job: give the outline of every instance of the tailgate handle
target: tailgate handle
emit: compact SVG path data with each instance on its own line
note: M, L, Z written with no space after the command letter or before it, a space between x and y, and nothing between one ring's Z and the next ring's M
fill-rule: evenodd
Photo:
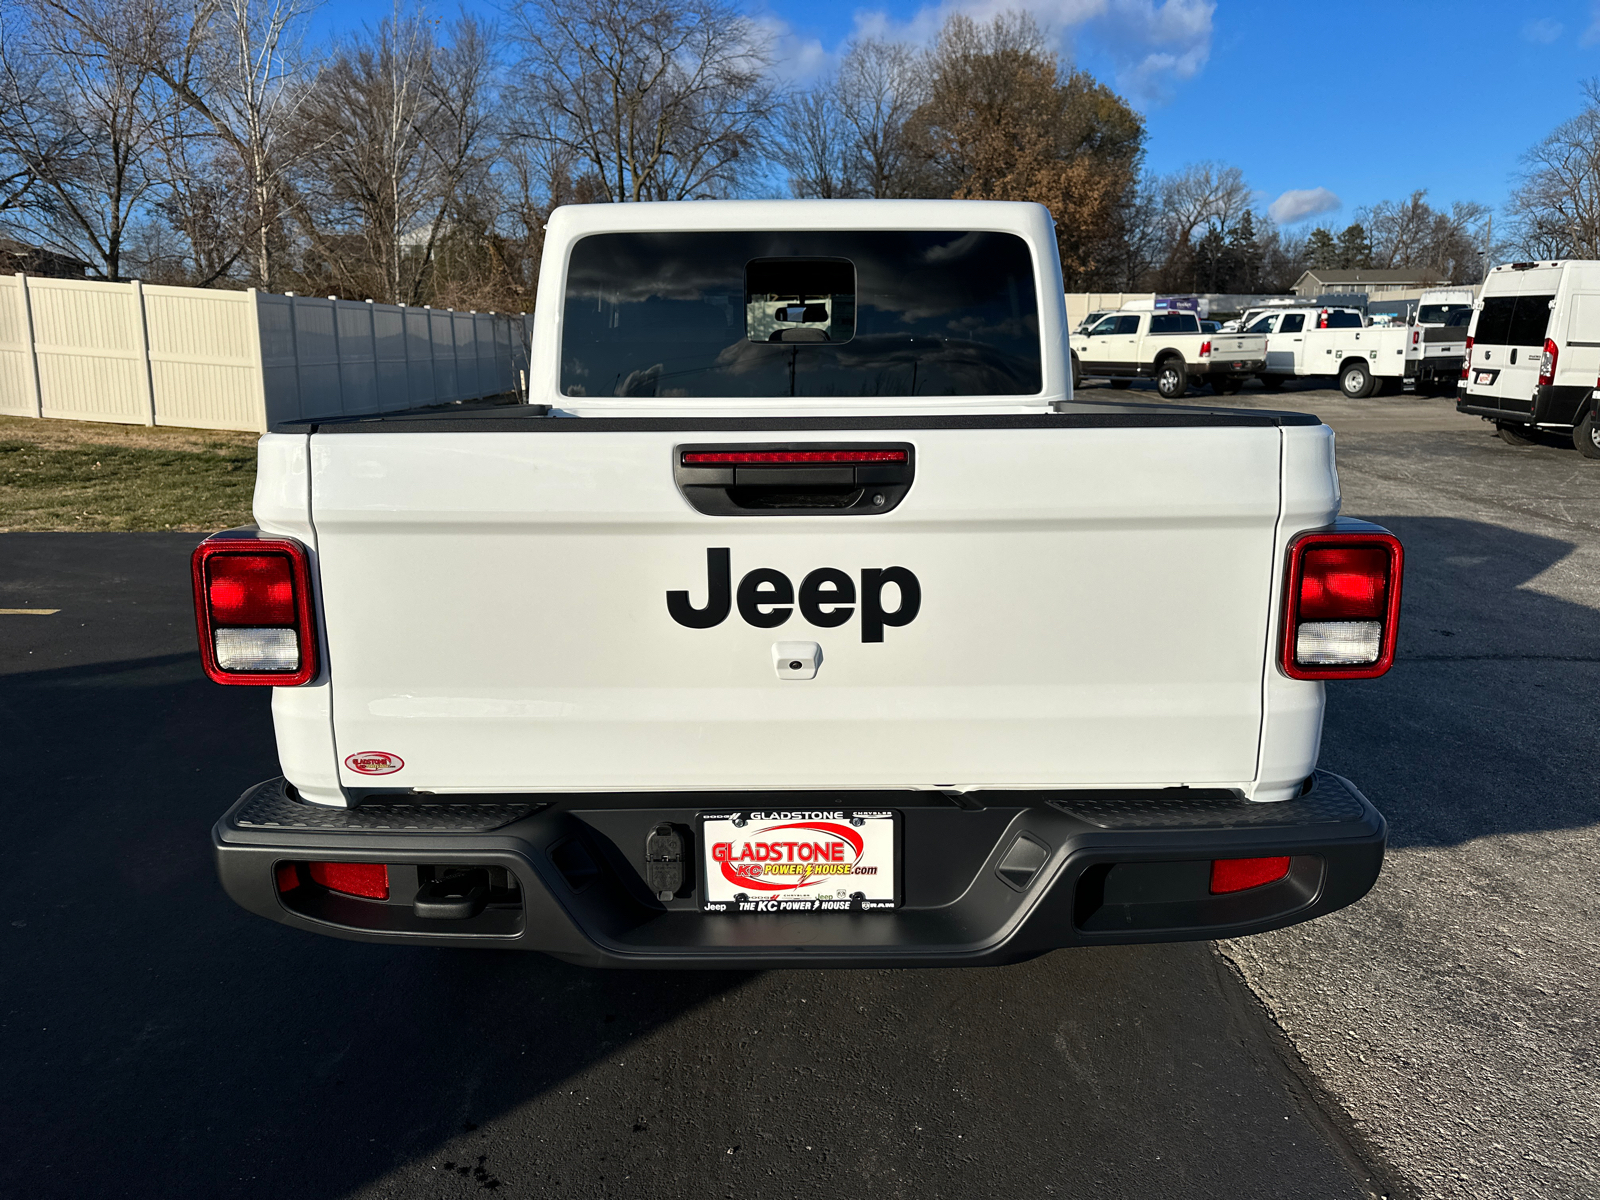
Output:
M908 443L873 443L786 443L682 445L673 448L673 479L686 500L699 513L718 516L851 515L865 516L886 513L898 505L912 486L915 468L915 449Z

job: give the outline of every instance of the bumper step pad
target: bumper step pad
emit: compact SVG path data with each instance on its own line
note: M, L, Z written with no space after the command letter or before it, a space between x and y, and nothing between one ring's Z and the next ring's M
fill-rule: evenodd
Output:
M297 798L285 780L280 778L253 787L229 819L239 829L357 832L480 833L498 829L522 819L546 805L538 802L489 802L465 798L442 801L369 802L348 809L308 803Z

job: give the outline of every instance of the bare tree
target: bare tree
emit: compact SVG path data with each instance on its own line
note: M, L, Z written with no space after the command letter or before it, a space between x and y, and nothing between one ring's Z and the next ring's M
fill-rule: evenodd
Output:
M1370 242L1370 265L1380 269L1415 268L1432 280L1450 280L1457 283L1472 283L1481 278L1483 252L1482 239L1490 209L1478 203L1457 201L1448 212L1433 208L1426 200L1426 190L1417 190L1402 202L1387 201L1359 210L1356 215Z
M51 10L58 25L71 28L82 46L108 56L139 55L139 68L160 81L173 97L205 121L212 136L233 153L249 202L222 206L234 213L248 213L246 228L207 232L206 240L229 236L248 246L254 281L265 287L274 286L289 163L283 154L285 134L305 93L297 85L299 32L312 0L136 0L115 8L101 0L33 0ZM137 19L144 36L130 43L125 26ZM174 186L183 187L184 176L174 176ZM206 206L184 205L192 213Z
M303 110L302 136L317 152L306 155L297 213L315 251L342 290L400 303L419 303L448 218L466 180L482 169L485 150L490 57L482 25L468 16L455 23L451 44L438 45L432 24L416 16L385 19L368 37L345 45L325 65Z
M851 42L843 58L836 81L839 118L852 134L847 158L859 193L875 198L895 198L919 195L926 190L922 161L908 129L914 113L927 100L927 77L919 57L907 46L871 39Z
M759 164L776 103L776 92L766 77L770 41L751 20L719 0L522 0L516 9L516 35L523 52L518 72L524 81L521 134L566 150L593 173L608 200L686 199L733 194Z
M1523 156L1524 172L1508 206L1514 229L1513 244L1533 258L1600 258L1600 79L1590 79L1582 86L1587 102L1579 114L1562 124Z
M791 95L781 106L772 152L775 161L788 171L790 189L797 198L839 199L863 194L855 170L853 132L842 110L837 77L831 74L819 79L812 89Z
M25 228L53 249L83 259L104 279L120 280L133 227L149 217L149 204L160 184L158 146L165 130L165 99L144 60L151 32L146 11L107 0L92 0L80 8L97 33L89 36L80 22L48 0L27 0L12 11L23 15L1 44L0 79L7 119L0 127L0 158L22 173L36 201L27 207Z
M1212 162L1202 162L1185 168L1162 182L1162 206L1168 227L1169 237L1174 248L1188 246L1199 232L1206 230L1224 231L1233 226L1252 203L1252 193L1240 169Z

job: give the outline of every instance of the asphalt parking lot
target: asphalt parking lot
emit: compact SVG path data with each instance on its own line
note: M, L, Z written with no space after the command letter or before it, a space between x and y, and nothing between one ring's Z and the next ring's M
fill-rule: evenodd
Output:
M1316 1196L1592 1196L1600 1191L1594 952L1600 809L1594 784L1600 593L1600 467L1561 447L1512 450L1446 402L1252 391L1226 401L1316 410L1338 430L1346 511L1389 524L1409 547L1400 665L1386 678L1332 691L1322 764L1354 779L1391 819L1391 856L1377 890L1362 903L1317 923L1237 942L1062 952L1022 966L961 972L594 973L535 956L367 946L307 936L237 911L212 877L207 827L245 785L276 773L265 694L207 684L194 661L184 535L0 535L0 608L60 608L54 616L0 616L0 711L6 872L0 880L0 1136L14 1152L7 1186L35 1196L612 1196L875 1195Z

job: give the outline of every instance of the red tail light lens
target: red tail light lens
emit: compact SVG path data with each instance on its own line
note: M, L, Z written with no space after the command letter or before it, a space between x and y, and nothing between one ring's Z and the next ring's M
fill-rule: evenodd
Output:
M369 899L386 900L390 894L386 864L342 862L312 862L306 865L312 881L333 891Z
M1420 331L1414 330L1412 337L1412 345L1415 346L1419 344L1420 336Z
M1465 347L1465 355L1460 377L1462 381L1466 381L1469 376L1474 340L1470 335L1466 340Z
M1302 620L1321 619L1382 619L1388 580L1388 551L1380 547L1329 547L1307 550L1303 559L1299 614Z
M1298 679L1369 678L1384 674L1392 664L1397 634L1403 551L1397 538L1386 532L1308 533L1295 540L1289 550L1281 663L1285 674Z
M207 598L214 624L221 626L291 626L294 622L294 596L292 564L284 554L220 553L209 558L206 569Z
M1559 348L1553 340L1547 339L1544 344L1543 352L1541 357L1538 381L1538 386L1550 386L1553 382L1553 378L1557 367L1559 355Z
M292 539L243 536L218 536L201 543L192 557L192 574L202 663L208 677L219 683L234 685L295 686L309 682L316 674L316 640L312 614L308 557L304 547Z
M1209 357L1212 351L1212 343L1208 340L1202 343L1199 353L1201 357Z
M712 452L686 451L682 453L682 465L687 466L742 466L876 463L906 463L908 453L902 449L867 449L860 450L778 451L716 451Z
M1287 856L1222 860L1214 860L1212 864L1210 890L1214 894L1227 894L1262 886L1287 877L1292 860Z

